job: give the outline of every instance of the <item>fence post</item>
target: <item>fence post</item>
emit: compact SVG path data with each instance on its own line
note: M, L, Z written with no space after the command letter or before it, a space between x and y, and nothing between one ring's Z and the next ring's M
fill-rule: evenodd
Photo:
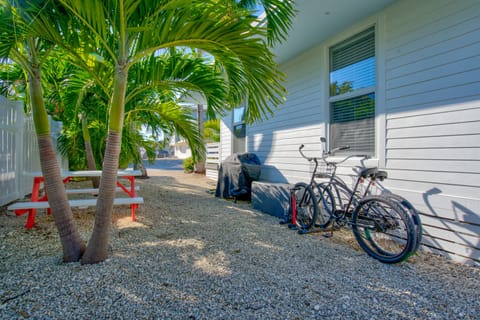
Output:
M220 162L219 152L220 148L219 147L219 143L207 143L207 147L206 149L207 153L206 158L206 176L211 179L213 180L217 180L218 178L218 170Z
M0 96L0 177L0 205L2 205L17 199L20 195L18 186L19 174L21 166L21 159L22 155L18 153L21 146L21 137L18 137L18 133L21 129L23 112L21 103L17 102L11 101L2 96Z
M15 145L14 149L15 155L14 155L16 163L15 168L15 198L20 198L24 196L23 180L24 142L24 136L25 118L22 104L17 104L15 119Z

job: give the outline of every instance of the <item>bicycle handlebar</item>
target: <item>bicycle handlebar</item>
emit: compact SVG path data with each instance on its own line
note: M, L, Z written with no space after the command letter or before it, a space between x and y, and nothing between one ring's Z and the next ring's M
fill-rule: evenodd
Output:
M327 161L326 159L331 155L337 152L342 150L346 150L350 149L350 146L341 146L328 151L324 151L322 155L322 160L326 163L332 165L337 165L342 163L346 161L351 158L357 157L365 159L369 158L368 157L367 155L355 155L357 154L350 155L339 161Z
M346 161L351 158L356 158L356 157L360 158L364 158L361 160L368 159L368 155L357 155L353 154L355 155L350 155L346 157L340 161L328 161L326 160L327 156L322 157L322 159L325 163L333 165L337 165L342 163Z
M312 161L313 159L313 158L305 156L305 155L302 151L303 147L304 149L304 144L301 144L299 148L299 152L303 158L307 159L308 161Z
M351 149L350 148L350 146L342 146L338 147L326 153L329 154L333 154L338 151L345 150Z
M341 150L345 150L350 149L350 146L341 146L327 152L324 152L321 158L326 164L337 165L342 163L346 161L351 158L357 157L359 158L368 159L368 155L350 155L346 157L340 161L326 161L327 157L336 152ZM299 148L299 152L303 158L304 158L309 161L315 160L316 161L320 158L316 157L308 157L303 153L302 149L305 147L302 143Z

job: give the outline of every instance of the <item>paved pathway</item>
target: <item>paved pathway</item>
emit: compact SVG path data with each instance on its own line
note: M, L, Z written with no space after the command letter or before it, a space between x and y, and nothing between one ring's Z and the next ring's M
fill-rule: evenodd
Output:
M156 160L153 164L148 163L148 161L144 161L144 164L147 169L151 169L172 170L178 170L183 171L183 160L181 159L167 158L161 158Z

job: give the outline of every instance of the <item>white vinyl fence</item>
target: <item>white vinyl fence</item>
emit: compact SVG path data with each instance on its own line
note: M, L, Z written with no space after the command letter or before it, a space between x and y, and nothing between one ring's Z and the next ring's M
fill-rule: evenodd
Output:
M18 199L22 198L31 192L33 178L25 174L29 172L41 171L38 147L32 116L25 116L23 110L23 106L21 102L13 102L0 95L0 201L0 205L4 205ZM56 146L57 138L61 131L62 123L50 120L51 133L54 145ZM57 158L62 169L68 170L68 162L57 153Z
M218 171L220 163L220 156L219 152L220 148L219 147L219 143L207 143L207 147L206 164L205 162L206 170L206 175L207 177L216 181L218 178Z

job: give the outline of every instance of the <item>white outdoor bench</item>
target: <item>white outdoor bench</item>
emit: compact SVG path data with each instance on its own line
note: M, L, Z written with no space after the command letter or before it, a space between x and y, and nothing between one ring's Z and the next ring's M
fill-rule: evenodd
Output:
M46 209L50 208L48 201L41 201L37 202L17 202L7 207L8 210L16 210L39 209ZM123 198L114 198L114 205L120 205L143 204L144 202L143 197L127 197ZM96 205L98 199L81 199L77 200L69 200L70 206L73 207L86 208L91 207Z
M86 188L82 189L67 189L65 190L67 194L97 194L99 193L99 189L97 188ZM124 191L120 188L120 187L116 187L116 192ZM139 186L135 186L134 190L138 191L140 190Z

